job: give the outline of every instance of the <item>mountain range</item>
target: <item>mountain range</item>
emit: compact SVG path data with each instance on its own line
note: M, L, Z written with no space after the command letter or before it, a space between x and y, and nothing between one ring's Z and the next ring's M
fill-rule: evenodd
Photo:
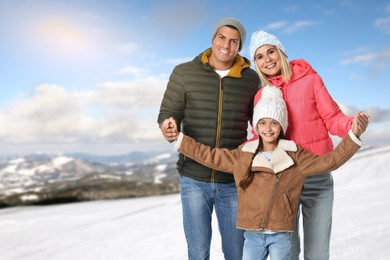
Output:
M177 157L177 153L159 153L155 152L145 153L138 152L119 156L97 156L85 154L33 154L20 156L16 155L0 156L0 203L1 207L17 205L40 204L86 200L108 199L130 197L136 197L174 193L179 191L178 176L175 163Z
M141 197L176 193L180 191L178 174L176 168L177 152L135 152L129 154L114 156L98 156L80 153L66 154L46 154L42 153L26 155L6 155L0 156L0 207L39 204L50 204L66 202ZM380 147L372 146L365 146L354 156L354 160L363 154L377 153L383 151L387 152L390 146L385 145Z

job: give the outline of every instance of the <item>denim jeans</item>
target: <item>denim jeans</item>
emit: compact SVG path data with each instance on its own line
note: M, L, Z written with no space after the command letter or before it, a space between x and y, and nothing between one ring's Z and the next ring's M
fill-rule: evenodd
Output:
M221 235L222 249L226 260L236 260L242 258L243 242L244 242L243 231L236 228L237 208L237 191L234 183L211 183L199 181L181 175L180 180L181 197L183 216L183 223L188 250L188 260L204 260L210 258L210 247L212 232L212 225L211 225L213 209L215 209L218 222L219 231Z
M251 231L246 230L244 233L245 240L244 245L243 256L242 260L266 260L269 254L271 260L290 260L291 240L292 232L279 232L268 234L263 232Z
M333 201L334 197L333 188L333 180L331 172L324 174L307 178L305 182L303 192L300 198L301 207L303 219L303 231L304 253L304 260L328 260L330 255L329 249L331 233L332 219ZM296 222L296 229L293 235L292 246L292 260L299 260L300 248L299 225L299 219L300 215L298 210Z

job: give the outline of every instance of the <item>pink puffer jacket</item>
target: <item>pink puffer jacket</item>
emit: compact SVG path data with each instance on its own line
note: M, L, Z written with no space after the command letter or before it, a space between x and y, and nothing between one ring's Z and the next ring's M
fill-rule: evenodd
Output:
M313 68L304 60L300 59L289 62L293 72L291 80L287 83L283 82L282 77L267 78L273 85L279 87L282 91L288 110L288 127L286 135L287 139L292 140L305 149L315 154L322 155L332 151L334 145L328 133L341 137L346 136L351 126L353 117L344 115L337 104L332 98L326 88L321 78ZM262 89L260 89L256 95L254 101L255 106L261 97ZM253 130L254 135L253 139L259 138Z

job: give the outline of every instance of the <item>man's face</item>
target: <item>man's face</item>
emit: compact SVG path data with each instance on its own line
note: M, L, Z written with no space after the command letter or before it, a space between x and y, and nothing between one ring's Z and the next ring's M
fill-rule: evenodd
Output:
M223 70L230 69L233 63L234 59L239 52L240 40L240 34L238 30L233 29L226 26L222 26L217 32L212 42L212 53L210 59L210 64L216 69Z

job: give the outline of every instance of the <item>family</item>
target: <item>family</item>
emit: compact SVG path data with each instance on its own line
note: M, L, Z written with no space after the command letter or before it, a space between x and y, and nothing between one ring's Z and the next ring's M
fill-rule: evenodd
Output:
M214 209L217 217L224 257L228 260L251 259L298 259L301 252L299 232L299 221L301 214L303 219L303 259L330 259L329 248L332 222L333 192L332 171L341 166L358 151L362 144L360 137L368 127L368 114L361 112L353 116L345 116L329 93L322 79L307 61L301 59L289 61L286 48L275 36L264 31L259 31L252 34L249 46L249 60L239 54L245 43L246 29L240 21L231 17L226 17L217 22L211 34L211 47L198 55L193 60L176 66L171 74L161 103L158 121L163 136L170 142L175 142L175 148L179 153L177 168L180 175L180 188L184 231L187 242L188 260L209 259L212 230L211 220ZM343 138L335 149L329 134ZM253 137L248 140L248 122L251 122ZM252 61L256 71L250 68Z

